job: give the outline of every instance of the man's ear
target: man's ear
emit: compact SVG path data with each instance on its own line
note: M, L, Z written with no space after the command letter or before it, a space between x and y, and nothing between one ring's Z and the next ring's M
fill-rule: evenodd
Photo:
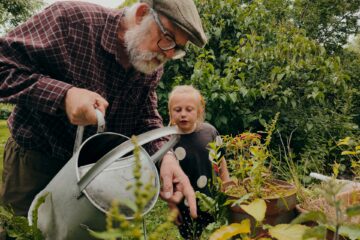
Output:
M135 23L138 25L149 12L150 8L146 3L143 3L139 4L139 5L136 10L135 17Z

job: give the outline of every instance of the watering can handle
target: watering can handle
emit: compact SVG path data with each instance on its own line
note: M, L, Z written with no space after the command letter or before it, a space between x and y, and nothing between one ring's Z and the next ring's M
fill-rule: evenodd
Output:
M74 154L77 152L80 147L82 143L83 136L84 130L84 126L80 126L80 124L77 128L76 136L74 144L73 153ZM95 109L97 120L97 124L98 128L97 129L97 133L99 133L104 132L105 128L105 120L103 114L97 109Z
M135 147L131 140L127 140L107 153L100 159L96 162L92 168L79 180L78 185L81 193L85 189L88 184L109 165L125 155L126 154L134 150ZM179 138L180 133L176 127L163 127L146 132L137 136L137 142L139 146L150 142L159 138L171 135L170 140L161 147L151 158L154 162L166 153L169 149L175 145Z

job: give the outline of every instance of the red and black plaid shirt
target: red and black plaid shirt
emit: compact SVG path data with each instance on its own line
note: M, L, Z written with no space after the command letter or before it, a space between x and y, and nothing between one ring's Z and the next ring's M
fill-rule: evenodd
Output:
M125 70L119 62L122 57L120 49L125 48L118 42L117 33L122 28L123 10L116 10L104 8L100 6L76 1L55 3L16 28L0 39L0 102L7 102L16 104L15 109L7 121L13 137L19 145L27 149L33 149L43 151L52 157L64 160L70 159L75 137L76 127L70 124L63 109L63 102L67 90L73 86L90 90L96 92L105 98L109 103L105 118L107 126L106 131L116 132L129 136L147 131L162 126L162 120L157 110L157 98L155 90L163 72L162 68L151 75L145 75L133 70ZM86 127L85 138L95 133L96 127ZM151 149L156 150L162 143L158 141L152 144Z

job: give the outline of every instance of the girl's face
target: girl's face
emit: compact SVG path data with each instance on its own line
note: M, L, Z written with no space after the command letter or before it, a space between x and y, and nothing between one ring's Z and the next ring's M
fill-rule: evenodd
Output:
M178 125L176 126L185 133L189 133L193 132L196 126L196 123L198 119L198 115L200 110L199 107L199 101L194 94L184 93L177 93L172 97L170 105L170 113L172 124Z

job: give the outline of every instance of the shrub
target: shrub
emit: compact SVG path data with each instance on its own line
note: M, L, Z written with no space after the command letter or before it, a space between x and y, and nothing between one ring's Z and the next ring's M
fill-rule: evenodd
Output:
M0 120L6 120L10 115L13 109L13 106L9 104L0 104Z
M358 130L352 115L354 90L349 83L349 75L344 70L339 57L328 55L323 47L314 40L307 38L304 30L298 28L287 14L290 6L287 1L276 1L285 11L281 14L266 1L259 0L240 5L238 0L222 1L204 1L198 0L197 4L209 39L208 43L204 49L196 49L189 45L187 58L174 62L168 63L164 77L159 89L160 112L167 119L166 105L167 95L172 86L179 84L192 84L201 91L205 98L207 105L206 119L215 125L222 134L236 134L250 128L254 132L264 129L264 123L269 121L276 112L280 112L281 117L278 123L279 130L283 136L289 136L293 130L292 146L297 159L313 158L314 167L322 169L323 165L332 160L332 153L329 149L335 145L335 140L353 133ZM278 139L274 139L273 146L278 146Z

